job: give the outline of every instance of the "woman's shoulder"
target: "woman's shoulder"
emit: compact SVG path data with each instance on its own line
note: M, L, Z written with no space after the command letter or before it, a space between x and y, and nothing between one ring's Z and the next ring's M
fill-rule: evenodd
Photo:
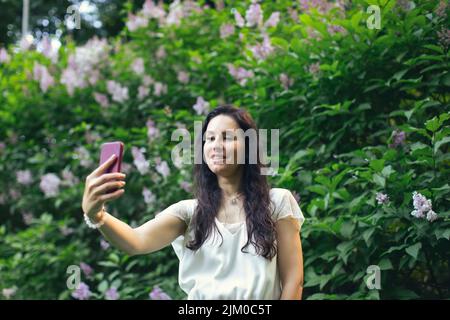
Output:
M290 190L283 188L271 188L270 190L270 194L271 200L280 200L291 192Z
M270 191L271 205L273 206L271 211L273 220L278 220L283 217L290 215L295 215L293 216L300 218L298 219L303 219L303 215L299 206L293 194L289 189L281 188L272 188Z

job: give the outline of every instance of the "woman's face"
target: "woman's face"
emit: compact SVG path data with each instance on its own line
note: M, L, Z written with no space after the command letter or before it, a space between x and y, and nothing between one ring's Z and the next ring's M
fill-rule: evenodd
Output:
M232 117L225 115L218 115L209 122L205 133L204 154L204 158L210 170L217 175L228 176L235 174L241 164L238 163L238 152L244 152L245 144L238 131L243 132Z

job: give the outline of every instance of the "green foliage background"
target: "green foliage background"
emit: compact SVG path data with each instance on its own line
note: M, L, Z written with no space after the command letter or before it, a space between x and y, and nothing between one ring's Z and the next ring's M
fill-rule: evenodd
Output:
M106 288L118 286L121 299L146 299L153 286L158 285L173 298L184 299L185 295L177 285L178 261L171 246L150 255L130 257L112 248L101 250L98 234L84 226L81 205L85 177L97 166L99 146L105 141L120 140L125 143L125 163L132 164L131 146L145 148L151 167L151 174L141 175L134 166L128 175L125 195L109 205L113 214L134 226L145 222L172 203L193 197L179 186L182 181L192 182L191 166L176 168L170 160L171 150L177 143L169 140L172 132L180 122L193 133L193 121L203 119L192 108L200 95L210 103L210 109L226 102L249 110L261 128L280 128L280 174L269 178L272 186L287 188L300 194L300 206L306 218L301 232L304 256L305 299L374 299L449 298L449 193L449 88L450 84L448 47L437 32L448 29L448 15L443 17L435 13L440 1L414 1L414 8L405 9L393 0L351 1L344 12L336 9L323 14L315 9L299 13L298 22L288 14L293 1L263 1L264 21L275 11L281 12L279 25L267 30L275 52L262 62L256 59L247 47L261 41L261 33L254 27L237 27L233 35L222 40L219 29L223 23L235 23L230 9L234 7L244 16L251 1L226 1L224 10L207 9L183 19L181 24L161 27L152 19L147 27L131 32L125 28L118 37L109 39L110 53L99 67L101 80L70 95L58 80L75 48L71 42L61 47L59 59L55 64L38 52L8 49L11 61L0 64L0 140L7 144L0 152L0 191L7 198L0 206L0 288L18 287L14 299L72 299L66 286L67 266L84 262L94 267L93 275L82 280L90 285L94 298L103 299ZM143 79L130 70L131 61L139 57L144 59L147 74L167 85L168 93L158 96L152 93L143 100L137 99L137 90ZM69 169L81 181L73 186L60 188L58 196L46 198L39 187L40 176L49 173L61 174L63 169ZM102 108L94 99L93 92L106 93L106 80L113 79L130 89L130 99L122 103L112 102L108 108ZM433 222L411 216L413 191L420 192L431 200L438 219ZM45 65L57 81L44 94L32 76L35 61ZM228 73L227 62L253 71L255 76L242 86ZM381 290L369 290L366 285L367 269L372 264L381 268ZM381 7L381 29L369 29L365 23L369 16L366 10L371 3ZM88 150L93 160L92 167L82 166L74 150L81 145ZM35 182L25 187L17 182L16 171L30 169ZM169 163L171 174L165 178L154 170L156 156ZM161 134L156 140L149 141L145 121L153 118ZM391 147L394 130L406 132L406 141L399 146ZM156 202L146 205L141 190L148 187L156 196ZM190 72L190 83L184 84L177 80L177 70ZM278 78L282 72L295 81L287 90ZM377 191L388 194L390 201L382 205L375 200ZM342 26L346 33L329 34L328 25ZM159 61L154 55L162 45L168 55ZM23 212L33 212L32 224L24 224ZM64 227L75 230L67 236L60 231ZM87 139L87 133L99 136L94 142ZM19 197L10 196L12 191L21 193ZM313 64L320 68L310 73ZM311 38L314 29L318 36Z

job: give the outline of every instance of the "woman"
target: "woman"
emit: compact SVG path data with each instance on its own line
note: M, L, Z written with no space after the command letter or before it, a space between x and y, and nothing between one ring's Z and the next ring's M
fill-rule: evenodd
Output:
M204 162L194 165L195 187L195 199L182 200L173 204L139 227L133 228L104 211L104 203L118 198L124 194L125 175L118 173L103 174L106 168L113 163L114 158L100 166L87 177L83 203L83 209L87 223L98 228L105 238L116 247L130 255L145 254L158 251L171 243L180 261L179 283L190 299L301 299L303 280L303 263L300 232L304 217L290 190L269 187L265 175L260 174L262 166L259 157L254 161L250 161L250 138L243 139L239 132L257 128L247 111L226 105L217 108L208 114L202 128L201 147ZM245 162L239 161L239 152L245 155ZM120 188L108 195L109 189Z

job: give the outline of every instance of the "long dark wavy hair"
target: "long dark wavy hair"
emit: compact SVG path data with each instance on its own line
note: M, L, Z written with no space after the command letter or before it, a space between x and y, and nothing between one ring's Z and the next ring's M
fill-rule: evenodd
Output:
M254 121L247 111L228 105L222 105L213 110L207 115L202 127L202 135L196 139L197 146L201 145L202 159L201 164L194 164L194 193L197 200L197 206L191 221L194 232L194 238L185 246L192 250L198 250L211 234L214 226L224 240L215 222L215 218L219 210L222 197L222 190L219 186L216 174L211 171L203 157L205 131L210 121L218 115L227 115L234 119L239 126L245 133L247 129L254 129L257 133L257 164L250 164L249 157L249 138L245 135L245 161L243 171L240 188L243 192L244 206L248 236L248 241L241 249L242 253L250 243L254 245L257 254L271 261L277 252L276 241L277 234L274 221L271 219L270 200L270 188L265 175L260 174L263 165L259 156L259 142L260 138Z

